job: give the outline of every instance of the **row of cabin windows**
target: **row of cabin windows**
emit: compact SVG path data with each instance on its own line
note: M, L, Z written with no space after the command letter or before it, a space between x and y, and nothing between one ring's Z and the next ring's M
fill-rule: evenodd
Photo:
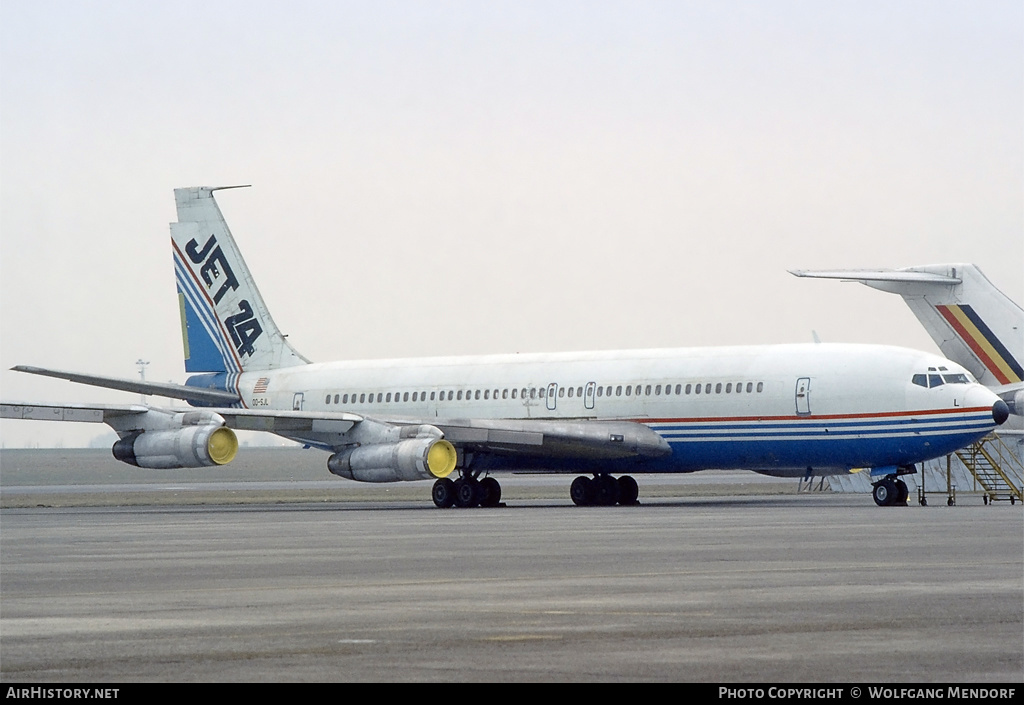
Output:
M595 393L597 397L663 396L678 395L704 394L761 393L763 389L763 382L719 383L700 383L653 385L634 385L598 386ZM429 392L429 401L448 401L504 399L545 399L547 394L547 388L530 387L519 389L453 390L433 391ZM427 391L393 392L327 394L325 404L425 402L428 398ZM584 397L584 386L574 387L558 387L558 397Z

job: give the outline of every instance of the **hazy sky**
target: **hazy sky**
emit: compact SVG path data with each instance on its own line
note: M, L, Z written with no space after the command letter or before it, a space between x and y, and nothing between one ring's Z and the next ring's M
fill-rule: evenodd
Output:
M175 219L173 187L254 184L217 197L276 320L299 350L316 361L346 358L811 341L813 329L823 341L891 343L934 352L935 347L899 298L858 285L796 279L786 269L905 266L973 261L1014 300L1024 303L1024 5L1019 1L598 2L231 2L212 0L162 3L4 0L0 6L0 369L0 396L7 401L134 403L136 396L6 371L19 363L137 378L136 359L148 359L147 379L184 381L168 224ZM84 443L106 427L4 421L2 443Z

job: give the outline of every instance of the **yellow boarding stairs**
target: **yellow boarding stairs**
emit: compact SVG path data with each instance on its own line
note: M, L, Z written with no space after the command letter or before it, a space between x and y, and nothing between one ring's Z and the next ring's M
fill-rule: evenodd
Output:
M974 477L975 485L974 491L983 493L984 504L1001 500L1009 500L1012 505L1019 501L1024 502L1024 467L1005 442L997 434L992 434L956 452L958 458Z

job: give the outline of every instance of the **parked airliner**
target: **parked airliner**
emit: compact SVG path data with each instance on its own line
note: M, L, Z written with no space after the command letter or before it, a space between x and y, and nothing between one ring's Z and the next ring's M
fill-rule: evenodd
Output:
M1024 310L993 284L976 265L967 263L916 266L899 269L792 271L795 276L858 282L879 290L900 295L945 356L966 368L983 384L995 392L1008 403L1011 414L1017 417L1024 416Z
M330 473L361 482L433 480L432 499L438 507L498 506L502 489L493 474L515 470L580 474L571 482L570 497L576 505L634 504L639 492L632 474L686 472L715 468L747 469L774 476L808 477L871 469L878 505L906 504L907 486L898 476L915 472L915 464L950 452L983 437L1007 419L1008 405L957 363L935 355L889 346L824 344L483 356L311 363L292 346L273 321L214 199L215 187L175 189L178 220L170 228L185 348L186 384L162 384L22 366L13 369L109 388L187 400L195 409L186 411L143 405L73 405L3 404L3 417L105 422L119 434L112 453L119 460L145 468L187 468L230 463L239 449L233 429L266 431L327 451Z

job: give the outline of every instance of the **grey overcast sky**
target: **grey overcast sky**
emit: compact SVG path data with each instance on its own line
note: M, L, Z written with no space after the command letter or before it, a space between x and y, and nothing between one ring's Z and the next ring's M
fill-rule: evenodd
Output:
M132 403L138 397L6 371L19 363L137 378L136 359L148 360L147 379L184 380L168 227L174 218L173 187L251 183L254 188L219 193L219 202L279 325L311 360L810 341L890 343L934 352L935 347L899 298L853 284L796 279L786 269L901 266L973 261L1014 300L1024 302L1024 3L1013 1L672 1L304 2L4 0L0 7L0 375L3 400ZM0 427L3 444L86 444L101 427L5 421Z

